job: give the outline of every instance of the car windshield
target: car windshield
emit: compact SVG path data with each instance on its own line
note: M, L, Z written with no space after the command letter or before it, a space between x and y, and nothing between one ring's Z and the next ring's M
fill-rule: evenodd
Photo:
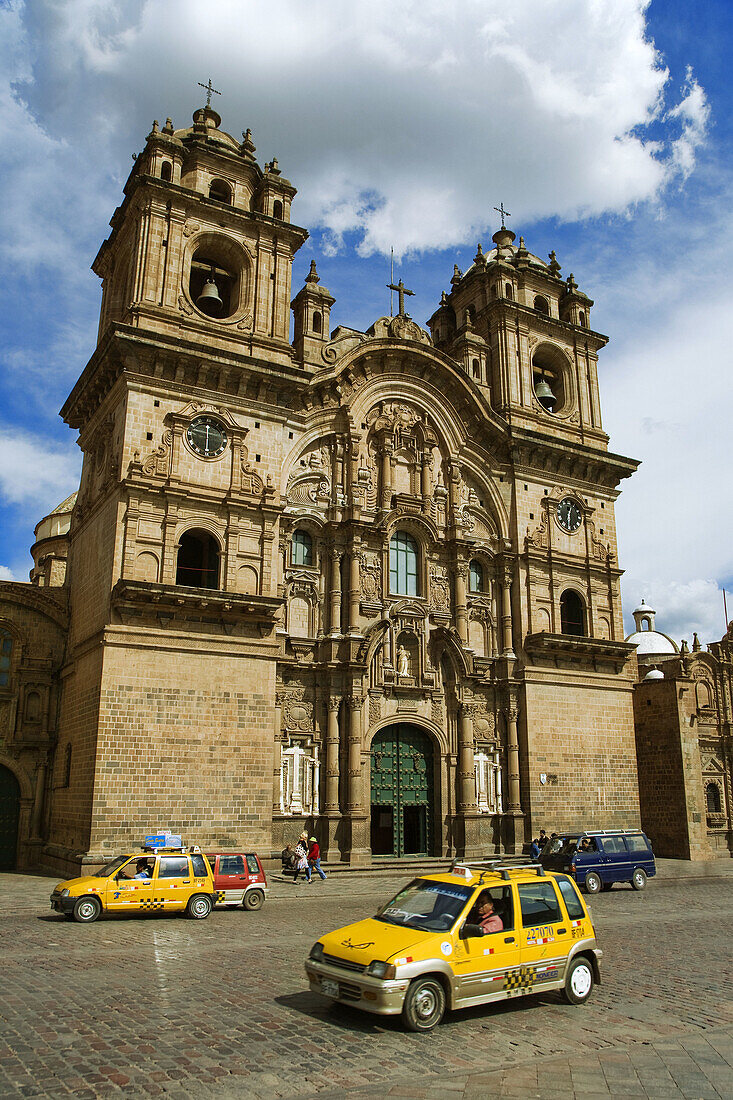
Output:
M119 856L105 865L95 873L97 877L107 877L113 874L124 864L131 858L128 854L123 856Z
M447 931L455 922L473 892L472 887L420 879L416 879L402 890L378 912L376 919L386 923L429 931Z
M573 836L569 837L559 837L554 839L551 843L550 847L545 849L545 852L553 855L568 856L574 853L578 842L578 836Z

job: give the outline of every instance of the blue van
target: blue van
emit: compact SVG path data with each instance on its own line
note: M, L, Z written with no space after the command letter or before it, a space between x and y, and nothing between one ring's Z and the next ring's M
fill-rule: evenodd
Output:
M610 890L614 882L630 882L635 891L644 889L648 878L656 874L655 858L648 837L640 830L581 830L562 834L549 841L540 854L539 861L545 869L563 872L573 877L579 886L583 886L590 895L604 890Z

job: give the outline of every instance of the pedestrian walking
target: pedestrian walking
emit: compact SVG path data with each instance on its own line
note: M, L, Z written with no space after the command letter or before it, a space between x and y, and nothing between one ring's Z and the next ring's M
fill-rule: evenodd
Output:
M307 832L302 832L295 848L295 872L293 882L297 882L300 871L305 872L307 882L311 881L311 871L308 859L308 841Z
M316 838L312 837L310 838L308 855L309 869L315 868L319 875L321 880L325 881L326 877L326 873L322 870L320 862L320 848ZM309 876L308 880L310 883L311 879Z

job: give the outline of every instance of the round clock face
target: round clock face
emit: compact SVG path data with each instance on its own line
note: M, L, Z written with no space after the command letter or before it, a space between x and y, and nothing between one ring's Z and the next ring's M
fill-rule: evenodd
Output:
M220 422L211 417L201 416L193 420L187 429L186 436L189 445L194 452L203 457L211 458L221 455L227 446L227 434Z
M580 527L582 520L582 516L581 509L575 501L569 498L565 498L559 502L557 509L557 518L560 525L566 532L575 532Z

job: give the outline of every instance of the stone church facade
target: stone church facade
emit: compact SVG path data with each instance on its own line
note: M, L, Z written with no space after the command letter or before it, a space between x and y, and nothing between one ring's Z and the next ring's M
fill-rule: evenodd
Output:
M274 161L260 168L249 131L240 142L221 130L217 112L206 106L185 129L153 125L93 267L103 286L98 345L61 411L84 453L81 485L64 531L36 544L31 585L0 584L0 641L8 666L0 675L0 775L15 792L18 864L69 872L101 860L163 826L213 848L252 846L268 857L305 828L317 835L329 861L367 863L379 856L515 853L537 827L638 826L639 809L633 715L634 649L624 642L614 515L619 484L637 464L610 451L601 418L596 360L607 339L591 327L592 302L551 255L545 263L502 227L466 273L456 270L425 330L406 314L401 286L397 316L378 318L366 332L329 324L333 302L314 266L291 301L291 260L308 235L290 219L295 190Z

